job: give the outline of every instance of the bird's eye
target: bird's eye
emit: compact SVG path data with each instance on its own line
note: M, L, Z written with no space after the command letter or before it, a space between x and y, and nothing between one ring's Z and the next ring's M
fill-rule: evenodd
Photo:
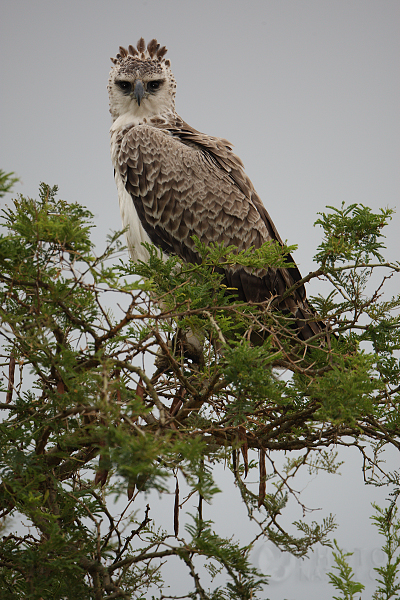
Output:
M147 90L150 92L153 92L159 89L163 82L158 80L156 80L148 82L147 86Z
M125 94L129 94L130 93L132 88L132 84L130 82L121 80L122 81L116 81L116 83L119 87Z

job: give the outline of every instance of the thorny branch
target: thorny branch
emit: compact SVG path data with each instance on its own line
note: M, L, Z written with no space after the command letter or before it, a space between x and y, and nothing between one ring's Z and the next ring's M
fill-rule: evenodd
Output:
M0 575L9 587L17 582L25 591L37 586L75 585L82 590L82 598L141 598L153 586L161 588L161 564L174 555L185 564L194 584L193 598L209 599L195 563L198 557L213 557L227 574L238 595L248 600L256 595L261 579L243 559L252 543L241 549L215 535L204 518L216 489L211 472L216 463L228 465L250 519L258 524L260 532L282 549L303 557L315 542L326 543L334 524L310 525L298 538L287 532L281 516L289 497L295 498L303 516L309 512L293 482L301 468L335 470L335 460L322 454L328 449L355 447L361 454L365 480L379 485L396 477L385 472L380 453L387 447L400 448L399 390L400 369L393 356L399 345L398 299L385 303L380 298L389 278L400 271L398 264L361 261L350 256L345 265L334 266L330 258L282 294L259 303L228 302L217 268L227 260L223 249L213 248L216 259L205 258L202 264L183 267L176 261L163 261L153 253L148 265L108 267L105 260L120 257L120 249L110 245L102 257L93 258L83 210L75 205L52 205L50 189L46 188L40 205L17 204L18 226L15 236L0 239L0 312L4 377L0 449L5 466L0 487L1 517L23 515L31 530L29 535L7 535L0 544ZM315 277L332 282L333 294L318 305L330 327L306 341L298 339L292 315L276 312L273 307ZM160 530L149 516L151 497L139 521L133 511L144 494L155 491L170 500L168 482L179 470L187 499L180 503L177 486L169 531ZM185 539L178 537L178 513L188 498L199 497L193 526ZM392 271L369 296L363 286L368 273L383 267ZM202 356L196 358L185 346L182 331L201 331ZM130 499L117 516L112 501L127 492ZM275 451L283 451L291 457L287 467L281 467ZM29 377L15 387L15 364ZM111 310L107 299L119 293L117 307ZM157 357L159 369L147 364L150 355ZM257 494L249 481L259 481ZM342 301L333 303L337 291ZM35 568L28 561L35 555ZM251 340L258 334L258 345Z

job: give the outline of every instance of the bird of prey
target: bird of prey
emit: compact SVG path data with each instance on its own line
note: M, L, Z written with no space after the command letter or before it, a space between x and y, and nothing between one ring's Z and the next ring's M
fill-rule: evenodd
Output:
M273 240L283 243L267 211L246 174L241 160L234 153L228 140L203 134L186 124L175 110L176 82L170 67L170 61L164 57L168 50L154 39L146 46L142 37L136 47L120 48L110 72L108 87L112 119L111 136L111 151L123 225L127 230L127 243L134 261L148 259L148 254L142 242L153 243L166 254L176 254L186 261L196 264L199 260L193 235L205 244L215 243L236 246L239 251L253 247L258 248L264 243ZM285 291L302 278L297 268L266 268L255 272L239 265L225 269L224 282L229 288L236 288L239 299L246 301L261 302L274 297L280 310L292 314L295 319L299 339L306 340L321 332L321 327L307 301L304 286L298 287L292 295L280 301Z

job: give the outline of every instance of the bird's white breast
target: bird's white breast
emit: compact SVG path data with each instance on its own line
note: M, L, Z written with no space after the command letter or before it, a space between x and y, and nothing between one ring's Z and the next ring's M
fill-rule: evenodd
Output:
M126 234L127 244L133 261L136 262L139 260L147 262L149 258L149 252L142 246L143 242L151 243L150 238L142 226L133 201L130 195L125 188L125 183L122 178L119 171L117 156L119 149L116 140L116 136L118 129L113 127L111 130L111 156L115 171L115 180L117 186L120 210L123 228L127 228Z

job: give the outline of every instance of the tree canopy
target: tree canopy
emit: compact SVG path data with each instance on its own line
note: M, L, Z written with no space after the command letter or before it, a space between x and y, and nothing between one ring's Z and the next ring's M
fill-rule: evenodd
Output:
M305 342L297 337L292 316L277 312L273 298L260 304L241 303L221 283L220 265L241 264L251 268L288 265L286 256L295 248L266 243L261 249L237 253L235 248L198 246L202 259L201 264L184 264L175 256L165 261L156 249L149 247L150 262L133 264L128 259L121 232L110 235L104 252L96 257L91 239L92 214L82 206L57 199L57 189L41 183L38 200L20 196L3 210L3 233L0 238L0 297L2 385L0 436L1 471L0 506L5 532L0 543L0 584L3 598L61 599L142 598L176 598L174 591L164 591L160 565L175 555L187 569L193 585L184 598L215 599L256 599L266 580L250 562L251 543L241 547L237 540L220 537L213 522L202 517L204 505L219 491L213 477L213 466L221 462L229 469L250 520L258 525L259 533L283 550L303 557L315 543L328 544L336 523L329 514L319 522L296 521L290 532L282 525L282 515L293 492L291 481L301 469L336 471L336 447L356 447L368 482L398 484L397 473L385 473L379 455L389 445L399 448L400 436L399 298L384 295L386 281L400 272L400 263L385 262L382 230L393 212L386 208L375 214L362 204L328 208L315 222L324 232L315 257L319 267L295 286L317 278L330 284L329 291L310 300L327 329ZM135 498L153 491L176 494L170 530L148 505L142 515L135 512ZM210 581L221 571L226 575L222 585L204 582L198 571L202 562L207 565ZM197 509L181 529L181 515L195 496ZM202 341L201 351L194 357L187 342L189 334ZM276 467L271 451L286 451L287 459L283 469ZM26 529L8 533L7 525L13 517L21 519ZM124 510L117 514L112 500L126 498ZM7 192L11 176L2 173L2 190Z

